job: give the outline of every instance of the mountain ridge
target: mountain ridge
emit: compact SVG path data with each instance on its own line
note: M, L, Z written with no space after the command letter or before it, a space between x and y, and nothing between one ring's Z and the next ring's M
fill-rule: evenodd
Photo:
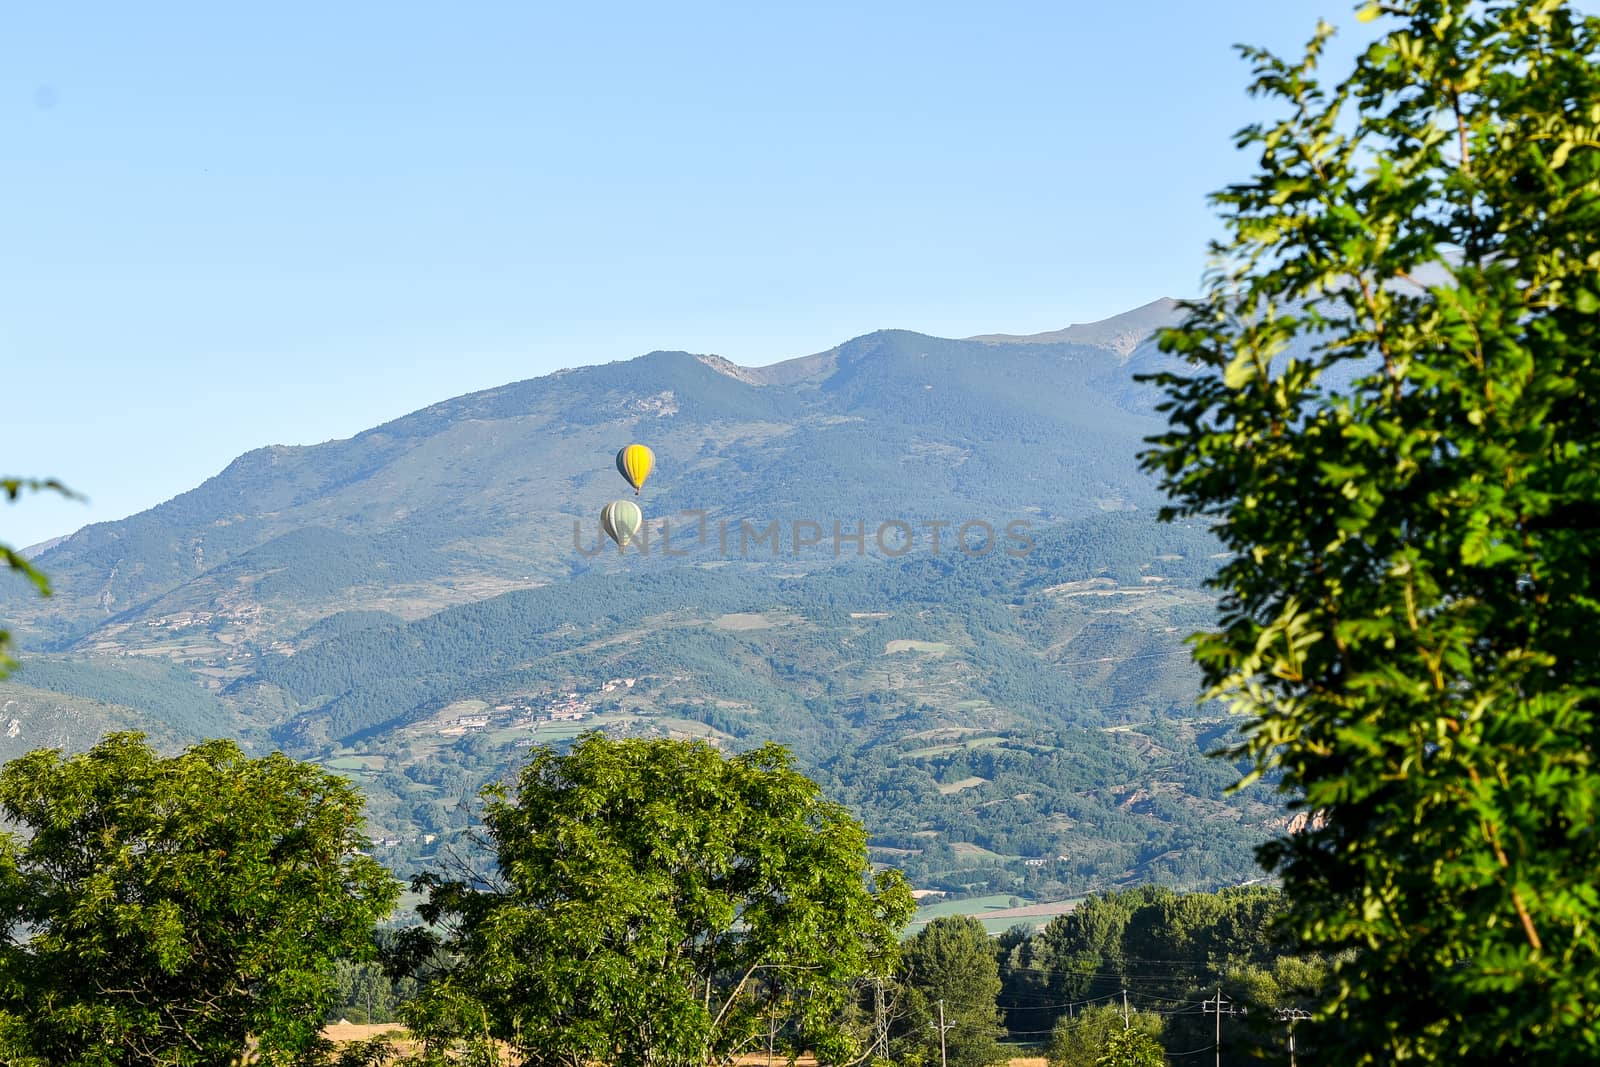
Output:
M1089 344L1109 349L1124 357L1129 356L1147 341L1159 329L1177 325L1181 318L1181 302L1172 298L1163 297L1134 309L1104 319L1082 324L1072 324L1062 329L1026 335L1002 334L978 335L967 339L997 344L1030 344L1075 343Z
M745 368L716 357L661 350L628 360L570 369L449 398L343 439L309 445L270 445L244 453L196 488L126 519L89 525L47 547L38 562L56 576L57 596L46 609L16 594L0 598L26 641L35 639L43 616L76 617L78 638L90 622L107 623L300 525L333 525L351 532L381 532L440 502L441 494L409 494L400 482L438 487L443 456L427 456L487 425L529 436L554 428L568 438L609 427L611 437L651 433L651 423L670 428L675 419L745 427L752 442L815 432L830 419L882 417L884 404L903 408L894 414L907 425L924 418L971 422L965 407L913 392L933 392L936 381L964 378L973 389L998 394L996 400L1052 419L1051 405L1072 405L1079 390L1063 388L1049 404L1035 404L1033 354L1090 363L1063 377L1063 386L1096 370L1094 353L1112 350L1069 342L974 343L887 329L856 337L825 352L760 368ZM590 475L572 468L563 483L540 486L550 492L607 477L603 450L594 448ZM394 490L388 509L373 507L364 487L387 474ZM1075 418L1114 422L1115 413L1081 410ZM931 351L944 365L923 376L920 363ZM427 466L426 476L417 479L408 468ZM46 644L65 637L59 626ZM1025 351L1025 366L1009 366ZM494 448L492 440L466 446Z
M1048 340L968 340L883 329L765 369L673 350L563 371L449 398L338 441L250 450L193 490L128 519L83 528L40 555L58 590L50 601L0 596L0 611L22 639L23 669L0 688L0 757L44 743L80 747L95 731L143 723L168 747L222 728L256 751L277 748L351 775L368 794L374 827L398 868L414 872L442 841L465 842L479 787L511 772L528 744L563 744L588 728L641 736L701 737L734 749L772 739L789 746L832 795L863 813L878 851L928 886L1058 897L1099 885L1155 878L1201 886L1251 870L1250 846L1282 811L1261 790L1228 796L1231 769L1203 759L1229 728L1193 702L1198 682L1181 639L1208 620L1217 545L1204 523L1156 524L1160 496L1136 457L1160 428L1153 392L1130 376L1165 359L1150 343L1118 351L1133 319ZM626 554L606 548L595 521L602 504L629 494L612 467L617 447L635 439L655 449L658 468L638 498L649 523Z

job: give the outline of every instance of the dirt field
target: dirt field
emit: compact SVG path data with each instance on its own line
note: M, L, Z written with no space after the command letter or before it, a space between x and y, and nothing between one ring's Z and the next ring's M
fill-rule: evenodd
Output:
M367 1024L345 1023L341 1022L324 1027L323 1036L327 1039L341 1044L355 1041L366 1040L382 1035L388 1035L398 1043L407 1037L404 1028L397 1023Z
M325 1028L322 1035L330 1040L341 1043L370 1039L377 1036L387 1035L404 1049L406 1033L403 1028L394 1023L374 1024L336 1023ZM768 1060L764 1053L740 1056L736 1061L739 1067L766 1067ZM1047 1067L1047 1060L1043 1057L1020 1057L1009 1060L1009 1067ZM812 1055L798 1058L797 1067L816 1067L817 1061ZM773 1060L774 1067L787 1067L786 1062L781 1056Z

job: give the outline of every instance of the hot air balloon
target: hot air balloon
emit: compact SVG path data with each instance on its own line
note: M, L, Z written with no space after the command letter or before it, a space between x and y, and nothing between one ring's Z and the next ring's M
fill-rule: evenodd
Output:
M638 495L643 485L652 472L655 460L653 453L648 447L637 443L627 445L618 452L616 460L616 467Z
M609 503L602 508L600 519L602 529L621 548L625 548L643 525L643 517L640 508L633 501L620 500Z

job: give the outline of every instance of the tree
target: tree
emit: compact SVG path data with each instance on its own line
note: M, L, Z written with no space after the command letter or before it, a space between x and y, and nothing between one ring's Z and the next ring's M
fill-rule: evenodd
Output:
M564 756L549 748L534 749L511 798L502 786L488 791L487 826L497 856L498 879L421 877L431 896L420 914L448 928L442 946L458 962L427 982L406 1018L434 1050L464 1039L503 1040L535 1064L602 1062L620 1067L709 1063L767 1043L773 1025L829 1063L849 1059L859 1051L858 1035L842 1023L860 978L889 974L898 952L897 933L915 910L908 886L896 870L881 873L872 892L864 829L843 807L825 800L782 748L772 745L729 758L704 742L607 738L591 733Z
M1000 1021L996 1000L1001 988L995 948L981 922L970 916L945 916L934 919L905 944L903 980L907 990L904 1013L896 1028L902 1049L919 1056L924 1064L940 1063L940 1022L948 1028L943 1038L947 1062L954 1067L982 1067L1008 1058L998 1043Z
M9 1064L66 1067L218 1064L242 1053L252 1038L264 1063L283 1063L315 1045L324 1013L335 998L334 958L370 945L372 925L398 901L399 883L361 853L361 797L343 778L278 754L251 760L229 741L208 741L168 759L151 752L139 733L110 734L87 753L64 759L57 750L35 750L0 768L0 811L29 836L0 835L0 1045L0 1059Z
M1053 961L1042 938L1037 936L1032 924L1020 923L1010 927L995 942L995 956L1002 983L996 1004L1002 1009L1005 1029L1020 1036L1031 1036L1046 1032L1057 1017L1059 999L1049 993Z
M327 1014L328 1021L342 1018L361 1023L391 1022L396 1019L398 1006L415 993L415 982L407 977L396 982L389 979L379 961L340 959L335 963L334 974L337 990L337 1000Z
M1317 80L1327 26L1295 64L1252 49L1256 92L1281 104L1285 118L1242 131L1240 144L1260 150L1260 172L1218 194L1232 237L1219 245L1205 295L1161 342L1190 368L1160 375L1172 427L1144 457L1173 499L1164 516L1209 519L1231 554L1213 582L1222 595L1219 625L1194 644L1209 690L1249 717L1242 754L1314 818L1303 832L1268 843L1259 856L1284 882L1289 924L1308 948L1351 951L1326 1005L1342 1062L1593 1063L1600 1054L1600 837L1593 830L1600 778L1595 752L1600 608L1600 200L1600 22L1557 0L1389 0L1364 6L1362 18L1386 17L1388 29L1337 86Z
M1160 1045L1152 1036L1141 1030L1129 1029L1115 1032L1108 1040L1101 1055L1094 1061L1094 1067L1164 1067L1168 1062Z
M1151 886L1136 890L1099 894L1087 898L1070 911L1052 919L1040 936L1051 970L1049 988L1051 999L1060 1002L1094 998L1114 992L1123 986L1127 967L1124 939L1130 919L1141 906L1159 902L1171 896L1171 891Z
M41 595L50 596L50 585L45 575L17 550L0 541L0 560L7 570L16 572L31 583ZM11 477L0 478L0 490L9 502L17 500L23 492L38 491L53 491L69 498L76 498L76 494L54 479L45 480ZM0 627L0 678L4 678L16 664L9 652L11 641L9 632Z
M1112 1039L1126 1030L1142 1033L1157 1041L1163 1029L1161 1016L1149 1011L1131 1011L1125 1023L1121 1006L1104 1004L1086 1008L1059 1020L1052 1032L1048 1053L1049 1067L1096 1067Z

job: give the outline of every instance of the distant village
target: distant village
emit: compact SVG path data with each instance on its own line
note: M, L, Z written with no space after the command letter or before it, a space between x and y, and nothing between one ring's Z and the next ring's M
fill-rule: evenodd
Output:
M600 703L608 696L624 694L647 681L646 677L619 677L606 680L587 692L579 687L545 694L509 697L483 711L453 717L436 723L434 727L439 736L456 737L492 729L533 729L544 723L579 722L599 712ZM416 841L424 847L434 844L438 839L437 833L379 833L370 840L374 849L394 849ZM517 748L530 747L537 743L537 738L529 737L515 742ZM672 680L685 680L687 675L673 675Z
M595 697L632 690L641 679L629 677L605 680L588 699L577 689L542 697L515 697L495 705L487 711L457 717L441 724L437 732L446 736L458 736L491 728L530 727L543 722L580 721L595 713Z

